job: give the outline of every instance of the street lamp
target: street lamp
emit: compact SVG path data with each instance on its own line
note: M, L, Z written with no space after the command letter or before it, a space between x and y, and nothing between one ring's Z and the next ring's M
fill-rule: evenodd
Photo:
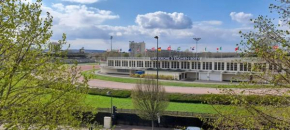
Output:
M157 39L157 50L156 48L157 52L157 64L156 62L157 69L157 88L158 86L158 78L159 78L158 74L158 70L159 66L158 61L159 57L158 59L158 36L153 37L156 39Z
M196 55L195 53L196 61L197 61L197 47L198 41L202 38L193 38L196 42ZM196 71L197 69L197 62L194 62L196 63L195 65ZM197 76L197 70L196 73L196 81L198 79Z
M109 91L108 90L107 95L111 97L111 118L113 113L112 106L112 100L111 91Z
M113 36L110 36L111 42L111 52L112 50L112 42Z

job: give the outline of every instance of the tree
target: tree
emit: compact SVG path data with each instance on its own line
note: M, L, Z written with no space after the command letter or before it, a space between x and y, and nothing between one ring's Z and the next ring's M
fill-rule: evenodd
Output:
M226 93L232 95L230 101L233 109L229 110L226 110L222 108L217 109L219 116L217 119L207 122L216 128L223 129L238 129L242 128L253 129L289 129L290 125L289 92L285 90L290 87L290 59L289 55L290 45L289 37L290 13L290 5L289 0L281 0L279 4L271 4L269 8L271 11L276 11L280 14L279 21L279 25L275 24L275 19L260 15L257 19L252 20L254 24L254 31L244 33L240 32L243 39L241 42L240 47L245 48L243 55L245 59L265 61L264 63L256 64L252 67L252 72L244 75L246 77L251 77L251 85L261 85L261 83L268 83L267 87L271 87L268 89L262 89L259 94L261 99L268 102L264 102L254 103L249 101L246 97L241 95L245 93L236 93L235 91L227 90ZM248 85L250 82L243 82L239 85ZM270 99L264 95L272 95ZM252 93L251 91L246 93Z
M45 18L41 17L42 13L41 8L41 0L34 3L24 3L20 0L0 0L0 7L0 62L1 66L0 71L0 125L4 125L6 129L29 129L33 128L38 129L53 129L59 127L75 127L80 125L83 111L86 111L88 107L83 103L87 90L87 79L80 81L79 69L76 65L70 66L64 65L61 56L65 56L66 51L61 51L59 47L55 47L52 51L48 49L51 42L49 41L52 34L51 28L53 19L48 11ZM66 43L64 34L62 40L57 41L60 46Z
M139 80L132 92L132 99L134 108L138 110L138 114L142 119L151 120L152 122L152 130L154 129L154 121L157 120L157 113L159 113L159 115L163 115L162 114L167 107L168 105L168 99L166 95L165 89L164 87L159 85L157 87L157 83L154 79L150 78L146 78L143 80Z

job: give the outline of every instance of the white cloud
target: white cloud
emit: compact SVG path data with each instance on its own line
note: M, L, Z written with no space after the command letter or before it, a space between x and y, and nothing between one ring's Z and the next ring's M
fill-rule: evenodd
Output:
M180 29L191 28L192 23L191 19L182 13L172 12L174 13L169 13L158 11L159 12L149 13L148 13L144 15L138 15L136 18L135 22L139 25L144 28L163 28Z
M87 5L66 5L66 6L60 3L56 3L58 4L53 4L52 7L42 6L43 10L46 11L50 12L51 14L54 18L54 24L67 26L74 27L84 27L96 25L100 24L107 20L118 19L119 17L118 15L114 15L111 11L105 10L101 10L96 8L90 7L85 6Z
M246 13L242 12L237 13L235 12L231 12L230 15L232 20L236 21L243 24L246 24L253 23L249 20L254 16L250 13Z
M26 4L29 3L31 4L32 3L36 1L30 0L20 0L21 2Z
M101 0L63 0L61 1L66 1L71 2L85 4L89 4L98 2Z

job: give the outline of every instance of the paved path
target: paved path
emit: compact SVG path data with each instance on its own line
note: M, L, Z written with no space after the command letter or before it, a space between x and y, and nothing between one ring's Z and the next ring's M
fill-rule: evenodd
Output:
M179 87L169 86L165 86L165 88L166 92L173 93L195 94L221 94L225 92L222 90L228 90L230 89L225 89L221 90L216 88L194 87ZM109 81L100 80L96 79L90 79L88 83L91 88L105 88L118 89L122 89L131 90L135 85L136 84L128 83L124 83ZM259 94L257 95L264 94L282 94L282 92L288 91L285 89L242 89L232 88L233 91L231 92L238 93L244 91L244 94ZM81 71L83 71L94 69L93 68L93 65L82 65L81 67L80 65ZM99 69L99 66L97 65L94 66L97 69Z

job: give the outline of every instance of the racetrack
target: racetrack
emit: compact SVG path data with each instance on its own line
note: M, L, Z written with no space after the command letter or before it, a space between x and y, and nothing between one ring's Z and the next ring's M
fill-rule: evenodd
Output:
M223 89L200 87L180 87L168 86L164 86L167 93L174 93L193 94L223 94L224 92L224 90L228 91L229 90L234 90L230 92L238 94L243 91L245 95L246 94L251 94L260 95L269 94L280 95L289 90L290 89L275 89L271 88L255 89L241 89L235 88L229 89ZM91 88L103 88L118 89L122 89L131 90L135 85L136 84L128 83L124 83L109 81L100 80L96 79L90 79L88 83ZM93 66L96 68L94 69L98 69L101 67L98 65L82 65L80 67L81 71L85 71L93 69Z

